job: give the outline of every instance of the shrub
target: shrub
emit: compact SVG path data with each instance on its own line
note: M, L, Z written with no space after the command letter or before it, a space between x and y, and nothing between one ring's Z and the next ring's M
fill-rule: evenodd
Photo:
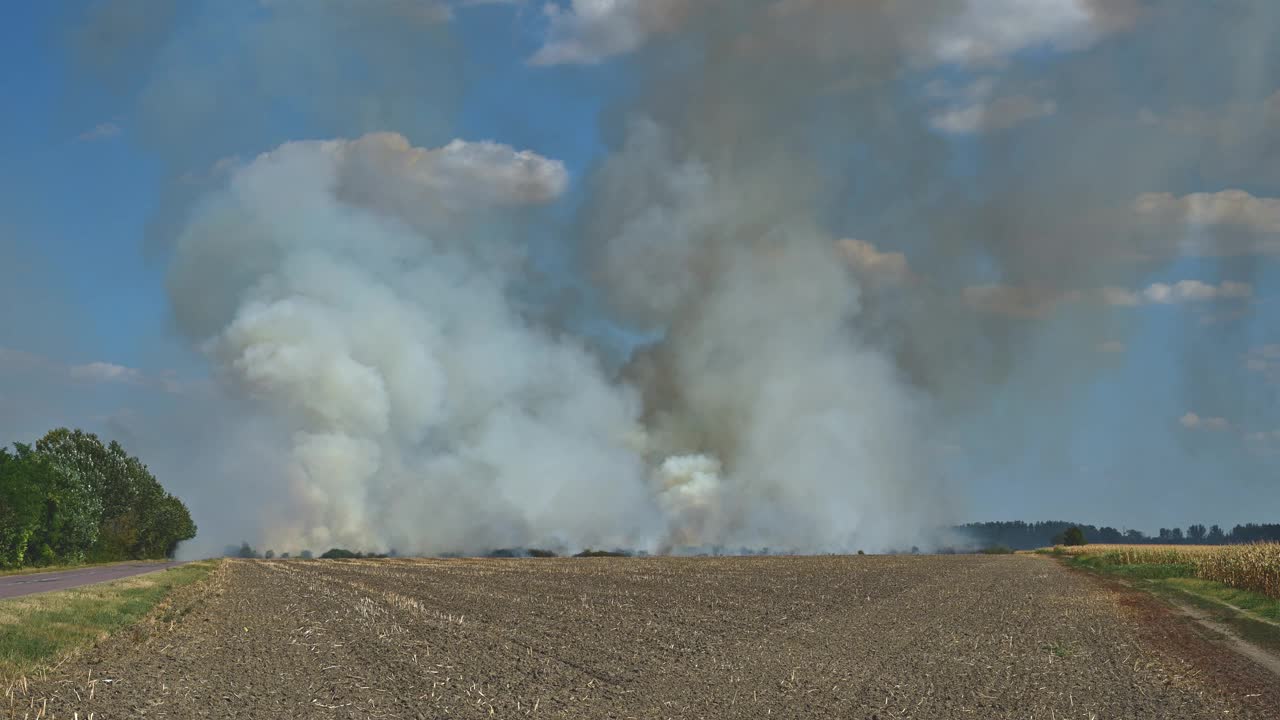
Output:
M617 550L612 551L594 550L588 548L574 555L574 557L627 557L630 555L626 552Z
M1062 544L1066 546L1082 546L1087 543L1082 530L1077 526L1073 526L1065 531L1063 535L1063 540Z
M341 548L332 548L320 556L321 559L353 559L363 557L360 553Z

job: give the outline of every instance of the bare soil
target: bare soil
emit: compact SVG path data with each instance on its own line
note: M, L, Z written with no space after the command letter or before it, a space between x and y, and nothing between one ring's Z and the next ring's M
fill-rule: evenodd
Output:
M1134 593L1033 556L816 557L287 561L231 561L189 605L181 619L145 635L121 635L24 687L9 688L4 708L14 717L81 718L385 718L502 717L637 718L1280 718L1274 697L1258 691L1247 662L1177 623L1195 624Z

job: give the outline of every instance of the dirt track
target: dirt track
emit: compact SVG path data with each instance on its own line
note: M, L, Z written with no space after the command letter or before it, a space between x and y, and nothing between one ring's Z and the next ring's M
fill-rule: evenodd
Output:
M1042 558L1026 556L868 557L840 558L611 559L380 561L233 561L215 578L182 621L142 642L122 636L13 695L8 708L16 717L45 707L45 717L148 718L238 717L397 718L471 717L680 718L1146 718L1273 717L1275 693L1253 691L1262 677L1172 626L1160 610ZM1179 658L1205 656L1218 671L1202 672ZM1223 667L1240 683L1221 683Z

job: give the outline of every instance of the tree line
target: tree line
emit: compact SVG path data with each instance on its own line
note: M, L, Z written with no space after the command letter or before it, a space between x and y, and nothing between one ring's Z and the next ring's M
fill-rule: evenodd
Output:
M104 444L96 435L77 429L57 428L30 445L15 442L12 450L0 447L0 568L137 559L154 559L172 556L179 542L193 538L198 530L183 502L165 491L146 465L114 441Z
M1011 521L969 523L956 528L960 533L980 546L1002 546L1014 549L1032 549L1057 543L1072 528L1079 528L1085 541L1092 543L1131 544L1236 544L1267 541L1280 541L1280 524L1237 524L1229 532L1217 525L1194 524L1186 528L1160 528L1156 535L1149 535L1137 530L1121 530L1111 527L1060 521L1036 522Z

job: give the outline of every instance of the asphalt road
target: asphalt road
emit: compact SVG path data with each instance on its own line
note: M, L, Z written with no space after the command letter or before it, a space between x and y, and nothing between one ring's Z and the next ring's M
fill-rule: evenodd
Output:
M162 570L182 564L181 562L138 562L86 567L79 569L7 576L0 576L0 599L12 598L31 594L76 588L83 586Z

